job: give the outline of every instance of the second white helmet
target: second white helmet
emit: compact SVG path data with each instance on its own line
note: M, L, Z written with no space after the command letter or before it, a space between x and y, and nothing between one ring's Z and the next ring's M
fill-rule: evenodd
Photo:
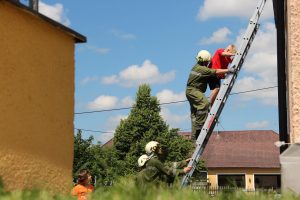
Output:
M211 61L211 54L206 50L202 50L200 51L199 51L196 57L196 60L202 62L207 62Z
M145 165L145 163L149 160L149 156L145 154L143 155L138 158L138 166L141 167Z
M145 150L147 154L152 154L150 153L155 152L156 148L159 147L159 143L155 141L151 141L147 143L145 147Z

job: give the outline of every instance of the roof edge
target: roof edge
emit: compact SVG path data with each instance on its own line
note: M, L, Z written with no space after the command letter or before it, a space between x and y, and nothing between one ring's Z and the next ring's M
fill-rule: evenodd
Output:
M42 14L37 11L33 10L21 3L17 1L11 0L0 0L0 1L4 1L14 5L15 6L40 18L41 18L57 28L62 30L73 36L75 40L75 43L83 43L87 42L87 38L83 35L64 25Z

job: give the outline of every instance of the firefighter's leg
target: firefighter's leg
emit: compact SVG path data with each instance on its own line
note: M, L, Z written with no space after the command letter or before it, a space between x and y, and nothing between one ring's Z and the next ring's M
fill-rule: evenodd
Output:
M195 141L198 137L201 131L202 127L203 126L208 113L209 103L207 99L203 93L198 90L192 90L187 93L187 98L190 103L191 107L191 111L192 129L192 140L194 140Z
M192 131L191 129L192 140L194 140L193 135L197 134L196 133L196 117L195 113L191 113L191 123Z
M203 93L199 92L198 95L199 100L200 100L196 106L195 104L195 106L197 110L196 114L195 127L196 131L194 136L197 141L197 139L198 137L204 124L208 114L209 106L210 104L208 100Z
M188 89L186 92L186 96L189 102L190 106L190 111L191 115L190 113L191 121L191 132L192 138L190 139L194 140L193 135L197 134L196 133L196 114L197 110L195 106L194 106L196 98L194 95L194 89Z

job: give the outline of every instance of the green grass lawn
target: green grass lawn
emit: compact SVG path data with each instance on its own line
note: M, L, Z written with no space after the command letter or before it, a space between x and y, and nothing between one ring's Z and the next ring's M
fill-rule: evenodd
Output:
M255 192L249 193L241 191L224 191L215 196L211 196L204 192L197 191L193 191L189 188L180 189L179 187L168 188L160 187L162 188L149 187L142 190L137 188L133 181L130 179L122 179L112 187L100 187L95 190L90 199L95 200L163 200L231 200L233 199L242 200L300 200L300 196L297 196L290 194L281 195L273 193L263 193ZM38 190L26 191L18 191L6 192L0 189L0 200L58 200L66 200L77 199L68 195L61 195L50 192Z

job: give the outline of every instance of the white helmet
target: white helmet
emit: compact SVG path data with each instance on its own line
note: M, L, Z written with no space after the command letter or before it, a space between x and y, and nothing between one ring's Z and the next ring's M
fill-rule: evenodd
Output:
M200 51L199 51L196 57L196 60L202 62L207 62L211 61L211 54L206 50L202 50Z
M145 165L145 163L149 160L149 156L145 154L143 155L138 158L138 166L141 167Z
M159 145L159 143L155 141L150 141L150 142L146 144L145 149L145 150L147 154L152 154L150 153L155 152L156 149Z

